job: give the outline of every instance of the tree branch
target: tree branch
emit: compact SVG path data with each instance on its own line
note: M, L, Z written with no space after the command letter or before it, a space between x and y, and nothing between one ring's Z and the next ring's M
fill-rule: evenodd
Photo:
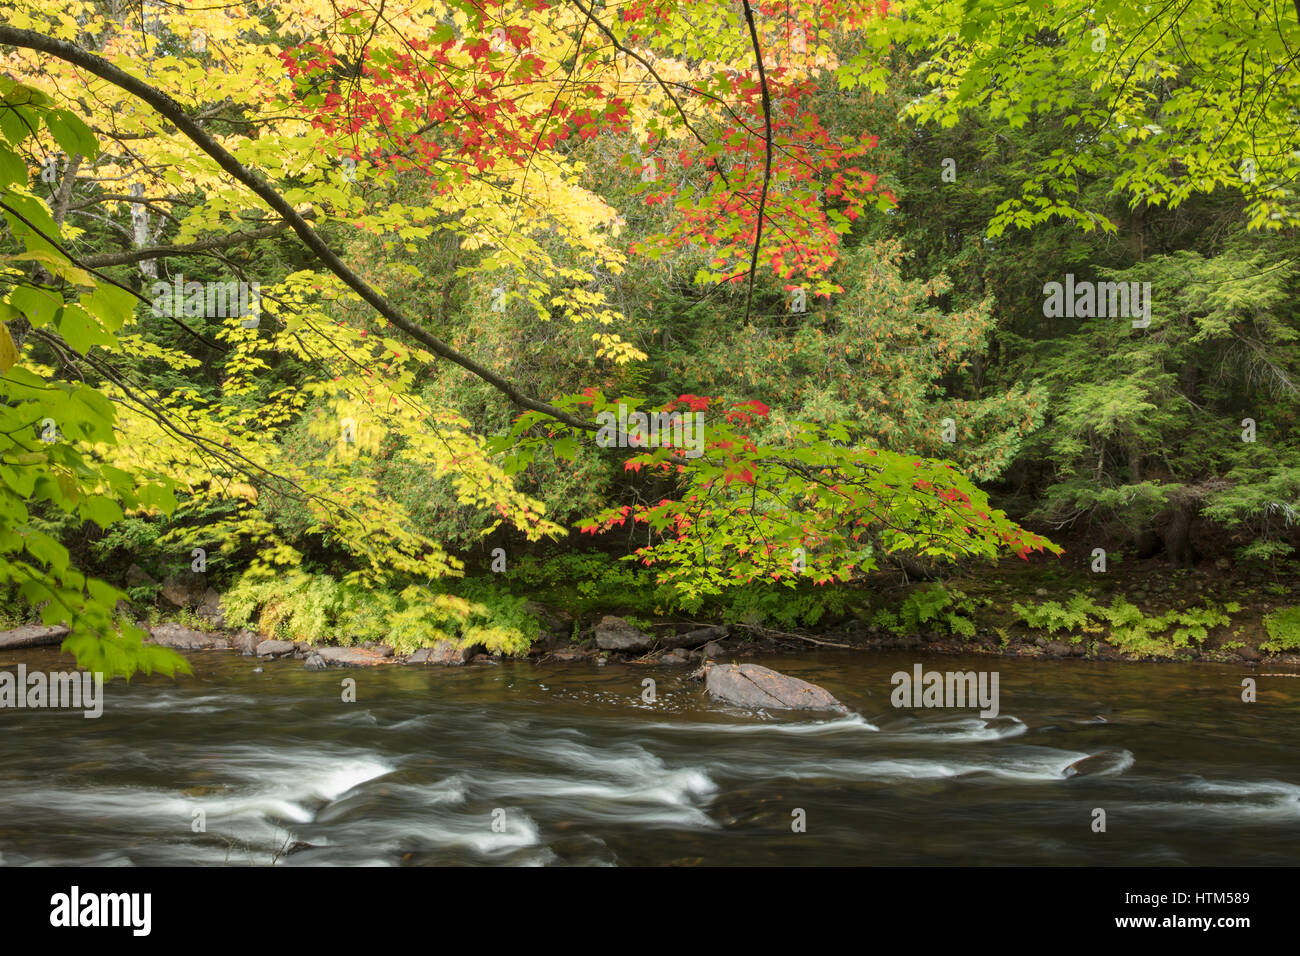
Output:
M537 411L580 430L598 431L597 425L527 395L505 378L464 355L407 317L345 263L337 255L275 188L259 174L245 167L194 121L180 104L162 91L127 73L104 59L73 44L32 31L0 24L0 43L38 51L72 63L133 95L151 106L236 180L246 186L284 219L304 243L328 269L392 324L436 354L451 361L492 385L521 407Z
M749 281L746 299L744 323L748 325L750 315L763 227L765 205L771 173L773 147L769 89L766 77L763 57L749 0L742 0L743 7L755 56L760 83L761 99L765 125L765 159L764 176L757 214L756 234L751 259Z

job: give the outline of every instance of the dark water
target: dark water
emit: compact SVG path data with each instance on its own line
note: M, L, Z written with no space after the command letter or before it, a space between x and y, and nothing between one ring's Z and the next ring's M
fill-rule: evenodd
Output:
M1295 864L1300 853L1300 679L1259 677L1259 701L1241 702L1242 667L927 658L926 669L999 671L1002 715L984 721L972 710L904 710L890 706L890 675L915 663L911 656L827 654L762 662L825 686L861 714L837 719L741 712L710 702L683 669L514 664L453 670L416 667L310 673L298 662L271 662L257 675L250 660L214 653L195 657L195 678L146 678L107 685L104 716L94 721L68 711L0 710L0 863L114 865L226 863L237 865L602 864ZM0 669L67 667L53 651L0 659ZM1070 763L1101 752L1092 774L1064 776ZM342 679L356 679L357 702L342 702ZM656 703L642 701L642 680L656 679ZM1094 807L1106 812L1106 833L1093 832ZM796 809L806 816L806 832L791 832ZM196 809L205 813L206 833L193 833Z

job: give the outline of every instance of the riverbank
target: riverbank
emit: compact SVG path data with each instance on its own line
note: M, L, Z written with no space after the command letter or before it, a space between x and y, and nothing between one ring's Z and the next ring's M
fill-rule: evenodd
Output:
M1056 660L1228 663L1289 669L1300 665L1300 575L1279 569L1248 569L1217 565L1179 570L1157 561L1131 562L1104 575L1056 559L1004 562L929 581L881 573L850 585L772 591L781 600L708 606L693 616L668 614L640 588L617 592L559 578L515 581L512 627L524 618L530 634L515 657L536 662L684 666L813 651L874 652L897 651L936 656L969 655ZM478 644L448 640L417 649L411 635L394 633L392 643L283 627L286 618L263 614L239 629L226 621L227 599L197 575L196 580L161 586L156 604L119 608L148 632L150 642L183 651L229 649L251 658L300 660L309 669L405 664L490 666L511 656ZM67 629L28 625L0 632L0 650L60 644Z
M995 633L977 633L971 638L955 637L928 630L900 636L858 619L811 634L743 624L701 626L693 622L656 622L644 629L616 615L606 615L592 627L580 630L577 640L546 631L521 658L537 664L585 662L597 667L616 663L635 666L693 666L708 660L723 662L824 651L871 653L905 651L924 656L977 656L1144 663L1232 663L1300 672L1300 653L1267 654L1255 646L1230 647L1226 640L1190 646L1173 655L1135 655L1111 644L1103 634L1074 640L1037 635L1002 640ZM149 642L184 652L231 651L254 660L297 660L309 670L389 665L494 666L510 657L487 653L481 646L461 646L448 642L400 655L391 646L372 642L350 647L276 639L245 629L196 628L173 620L145 627ZM63 627L28 625L0 632L0 651L59 646L68 631Z

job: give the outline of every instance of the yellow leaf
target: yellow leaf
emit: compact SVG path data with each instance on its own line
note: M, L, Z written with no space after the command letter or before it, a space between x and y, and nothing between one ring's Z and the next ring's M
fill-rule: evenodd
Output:
M0 373L5 373L17 363L18 353L6 325L0 321Z

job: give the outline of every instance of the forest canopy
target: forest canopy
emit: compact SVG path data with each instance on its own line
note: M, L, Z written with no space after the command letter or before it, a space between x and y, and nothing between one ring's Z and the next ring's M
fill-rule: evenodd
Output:
M0 0L0 592L71 628L65 645L83 666L115 674L184 668L178 655L149 643L122 603L133 599L129 568L213 574L242 602L265 606L276 588L314 589L322 627L363 634L381 618L416 643L472 635L506 651L528 642L447 583L490 570L492 558L595 546L646 570L667 601L689 611L739 588L837 587L898 561L925 566L1061 552L1064 536L1186 565L1222 546L1235 562L1292 561L1300 541L1296 177L1300 169L1300 6L1273 0L1005 4L991 0L621 3L606 0L216 4Z

